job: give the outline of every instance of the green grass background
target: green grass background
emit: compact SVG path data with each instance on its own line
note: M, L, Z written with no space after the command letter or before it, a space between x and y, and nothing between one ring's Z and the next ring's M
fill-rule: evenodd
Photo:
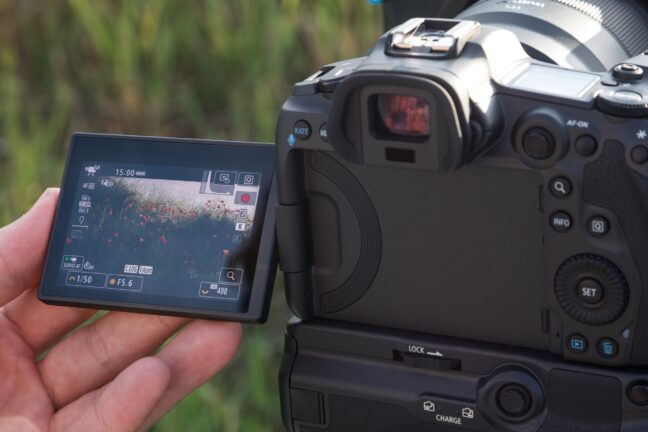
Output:
M381 11L364 0L0 0L0 227L23 213L47 186L59 185L69 137L73 131L84 131L264 141L273 141L275 123L281 105L289 94L292 83L304 78L325 63L362 55L381 33ZM269 324L262 327L246 327L245 341L233 363L209 383L192 394L154 427L153 431L282 431L276 380L285 323L289 316L278 281Z

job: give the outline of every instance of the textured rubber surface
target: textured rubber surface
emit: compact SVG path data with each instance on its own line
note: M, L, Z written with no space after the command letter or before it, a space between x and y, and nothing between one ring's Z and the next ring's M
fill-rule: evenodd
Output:
M621 386L618 380L610 377L559 370L554 370L550 377L550 404L549 415L542 428L541 432L619 432L621 425Z
M310 161L312 169L324 176L336 185L345 196L354 209L360 228L361 247L360 256L356 266L349 278L339 288L320 296L320 309L322 313L332 313L347 308L365 294L370 287L378 270L382 252L382 234L377 214L370 199L365 191L352 174L332 158L320 152L313 152Z
M428 432L455 432L459 429L441 426L419 420L402 407L378 402L336 395L330 395L330 426L326 429L304 427L297 430L301 432Z
M620 142L608 141L605 145L601 157L597 160L588 164L584 171L584 199L587 203L608 209L614 213L618 218L641 278L642 286L644 290L648 287L648 222L648 178L644 177L630 168L626 162L624 146ZM630 359L633 364L648 364L648 295L643 291L641 299L636 298L631 301L640 303L633 345Z

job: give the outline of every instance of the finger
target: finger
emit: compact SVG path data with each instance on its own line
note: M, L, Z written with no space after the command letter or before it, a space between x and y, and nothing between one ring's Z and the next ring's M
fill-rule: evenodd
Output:
M163 395L169 383L171 374L164 362L154 357L147 357L137 361L121 373L111 382L104 387L86 395L66 406L54 415L50 428L51 432L65 431L66 432L86 431L101 432L124 432L136 430L145 420Z
M90 391L99 388L116 377L121 371L136 360L151 353L189 319L183 318L136 314L121 312L112 312L96 322L77 331L53 347L47 355L38 365L45 385L49 392L56 407L61 407Z
M166 363L171 372L171 380L164 395L140 429L142 431L146 430L188 394L205 383L228 363L238 350L242 335L242 330L240 324L209 321L195 321L189 325L173 339L158 353L157 357Z
M33 358L33 352L25 343L14 327L4 316L0 315L0 431L42 431L47 430L48 420L53 412L49 396L43 387Z
M24 291L37 285L40 279L45 254L50 232L54 213L59 193L58 189L47 189L30 210L16 221L0 230L0 305L4 305Z
M58 339L94 315L96 311L91 309L73 308L47 305L39 301L36 295L37 288L32 288L25 292L2 309L5 315L20 331L24 339L32 348L35 354L40 354Z

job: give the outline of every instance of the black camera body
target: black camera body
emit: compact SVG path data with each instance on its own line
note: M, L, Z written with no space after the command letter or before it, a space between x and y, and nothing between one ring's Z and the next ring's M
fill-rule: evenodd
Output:
M307 323L295 323L288 327L280 378L283 417L288 431L311 432L321 431L338 432L377 431L404 432L449 432L459 430L494 432L540 431L545 432L645 432L648 414L645 407L637 404L645 399L647 381L645 371L608 369L565 362L550 354L521 349L393 330L376 331L365 326L315 320ZM423 349L436 355L419 355Z
M436 58L392 48L398 29L385 36L366 59L338 64L319 77L297 85L282 114L278 129L279 171L279 242L300 241L300 246L279 247L292 308L302 318L318 317L499 343L555 352L569 359L609 365L648 365L648 310L648 261L640 259L648 250L648 225L642 190L648 187L648 166L643 155L648 148L648 122L638 117L648 113L648 84L641 79L618 81L626 72L599 74L574 71L543 64L528 58L512 33L471 22L414 20L406 26L425 27L424 33L440 26L462 26L475 34L461 52ZM384 96L403 99L412 98L426 105L429 132L420 137L386 131L377 105ZM636 68L640 77L648 67L648 55L641 55L618 68ZM590 348L580 352L565 344L573 334L584 336ZM613 339L614 354L606 353L596 342ZM310 271L310 286L293 279ZM307 212L309 219L295 219L294 212ZM407 108L387 115L408 117ZM299 299L303 291L312 291L312 298ZM332 76L340 86L327 82Z
M289 327L282 379L284 418L289 431L329 430L447 431L456 426L479 431L636 431L648 428L648 393L644 369L612 369L631 366L648 367L648 119L648 51L625 61L606 72L581 72L532 59L511 31L468 20L413 19L382 36L367 57L331 64L297 85L282 110L277 129L278 206L277 227L280 260L291 310L307 323ZM462 341L452 348L444 337ZM430 414L430 405L444 409Z

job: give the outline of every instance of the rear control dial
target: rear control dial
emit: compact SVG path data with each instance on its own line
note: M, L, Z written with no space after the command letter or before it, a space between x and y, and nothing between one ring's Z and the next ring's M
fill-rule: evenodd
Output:
M648 114L648 95L643 94L639 90L615 89L601 91L597 98L597 105L600 110L604 112L615 116L627 118L643 117Z
M569 316L578 321L590 325L603 325L615 321L624 313L628 305L629 291L626 280L620 269L610 261L602 257L594 255L578 255L566 261L558 270L555 280L555 295L562 308Z

